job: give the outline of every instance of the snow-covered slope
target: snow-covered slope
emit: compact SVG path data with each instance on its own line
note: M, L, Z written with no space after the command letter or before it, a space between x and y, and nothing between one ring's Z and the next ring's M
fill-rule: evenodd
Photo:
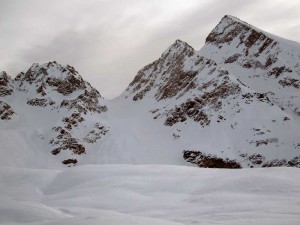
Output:
M162 127L167 125L177 144L170 144L164 147L170 149L177 153L186 149L184 156L187 161L195 163L201 166L241 167L272 166L299 166L300 144L299 140L300 124L299 110L300 106L300 45L264 32L232 16L225 16L207 37L205 46L198 51L194 51L187 43L178 40L165 51L159 59L140 70L127 89L123 93L120 98L133 103L131 107L142 108L137 105L143 105L144 112L151 112L153 118L160 121Z
M232 73L251 88L259 92L268 93L270 99L293 117L294 119L299 120L300 99L299 100L300 76L300 44L295 42L284 39L265 32L246 23L232 16L225 16L209 35L206 40L206 45L199 51L199 55L212 58L219 64L227 70Z
M232 170L209 169L178 166L148 165L87 165L74 167L63 171L28 169L1 167L0 174L0 224L29 225L97 225L101 224L110 225L146 225L150 224L165 225L215 224L230 225L248 225L252 224L269 225L280 225L284 224L298 225L300 220L299 210L300 190L299 169L293 168L275 168Z
M104 101L97 90L94 89L88 82L84 81L75 69L70 66L63 66L54 62L50 62L42 65L37 64L33 64L29 70L25 73L20 73L13 81L4 71L0 76L0 88L1 93L0 97L1 105L0 136L1 148L0 155L1 165L14 166L50 167L55 166L62 161L65 164L75 164L79 158L87 153L92 154L92 151L98 148L99 143L99 139L105 135L109 129L105 122L104 116L99 116L107 111Z

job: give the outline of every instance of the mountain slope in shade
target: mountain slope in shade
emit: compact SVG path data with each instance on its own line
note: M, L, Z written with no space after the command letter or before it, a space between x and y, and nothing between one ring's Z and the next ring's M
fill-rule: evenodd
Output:
M2 146L1 157L4 165L16 164L20 166L27 165L32 161L32 166L36 166L34 162L42 166L47 166L48 160L50 165L60 161L66 164L76 164L79 158L97 148L100 139L108 132L109 128L99 120L99 116L107 111L107 109L99 92L91 86L88 82L84 81L77 71L72 66L63 66L54 62L50 62L42 65L37 64L33 64L29 70L25 73L21 73L13 80L3 71L0 78L1 92L1 107L0 111L1 115L1 139ZM4 160L8 158L12 160Z
M152 114L153 119L159 120L161 125L168 127L177 143L173 152L185 150L184 155L187 161L206 167L218 167L217 162L227 163L236 162L243 167L270 166L299 166L300 145L299 140L299 126L300 92L299 88L300 68L300 45L264 32L232 16L225 16L207 37L205 46L198 51L194 51L188 44L178 40L165 51L161 58L139 71L137 75L120 98L127 99L135 108L141 105Z

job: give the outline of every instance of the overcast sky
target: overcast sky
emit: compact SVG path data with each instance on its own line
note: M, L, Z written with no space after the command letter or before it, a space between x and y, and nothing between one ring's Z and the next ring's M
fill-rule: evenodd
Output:
M62 64L69 64L73 66L79 71L83 78L90 82L105 98L112 98L120 94L131 81L139 69L158 58L166 48L177 39L184 40L198 51L203 45L206 37L224 15L229 14L237 17L253 25L269 32L285 38L300 42L300 0L253 0L249 1L237 0L71 0L0 0L0 71L5 70L13 77L21 71L26 71L34 62L43 63L55 60Z

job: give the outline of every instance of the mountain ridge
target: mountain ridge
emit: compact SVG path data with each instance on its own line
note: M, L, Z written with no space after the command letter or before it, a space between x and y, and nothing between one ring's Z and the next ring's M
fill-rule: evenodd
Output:
M273 111L268 116L262 117L260 127L273 126L265 124L267 120L274 116L270 121L290 121L293 117L293 123L298 124L299 122L297 110L299 106L299 88L298 84L299 70L299 62L293 60L300 56L292 53L290 49L284 49L285 43L280 43L272 39L261 30L250 25L234 17L225 16L208 36L205 46L198 51L195 51L191 58L186 57L181 63L181 71L176 76L184 75L182 79L189 79L173 94L174 100L149 110L154 114L154 119L163 119L164 125L171 126L193 120L200 123L203 128L210 125L214 120L218 123L225 123L224 119L228 121L228 115L231 118L250 106L255 108L264 105L265 111ZM144 100L135 96L149 95L150 100L157 96L156 92L151 93L147 81L138 74L136 77L141 83L134 83L135 87L127 89L127 98L133 96L133 101ZM168 87L174 85L177 89L181 84L181 78L173 81L174 74L169 73L166 65L161 77L166 73L169 80L162 81L158 90L165 88L168 93ZM280 138L269 136L268 138L259 140L248 140L248 145L255 144L255 148L264 145L272 145L279 146ZM249 161L248 166L252 166L252 158L265 158L260 150L258 154L253 152L251 156L245 157L245 153L235 153L243 157L237 161ZM230 130L243 121L236 122L221 129ZM270 166L272 163L259 160L256 165ZM264 136L271 130L279 128L273 128L258 132ZM235 105L230 109L225 109L224 103ZM249 128L250 124L243 124L250 130L261 130L261 128ZM284 138L298 140L295 135L291 133L291 137ZM243 113L250 120L256 120L244 112ZM210 154L210 150L201 152L201 154ZM286 164L282 161L278 163L270 159L275 164ZM243 134L250 137L257 134ZM218 111L224 114L214 115ZM280 131L278 131L276 136L280 136ZM220 149L219 152L216 157L220 157ZM172 84L165 85L168 81ZM243 128L241 133L246 133ZM209 105L211 109L205 109ZM260 115L252 109L256 115ZM291 63L285 64L286 60ZM245 106L240 106L244 102Z
M57 166L57 157L63 164L70 165L91 163L170 164L182 164L193 163L201 167L222 167L233 168L250 167L293 166L300 167L300 144L298 140L300 107L300 50L289 47L291 43L267 33L232 16L225 15L206 39L206 43L201 49L196 51L188 44L178 39L163 52L160 58L141 69L123 93L112 101L105 100L71 65L63 66L54 61L43 64L33 64L26 73L19 73L14 80L4 72L0 72L0 130L4 146L3 157L10 154L15 164L14 151L27 158L34 157L51 158L49 165ZM19 138L26 151L22 152L12 144L12 138L7 136L6 131ZM28 163L18 158L18 163Z

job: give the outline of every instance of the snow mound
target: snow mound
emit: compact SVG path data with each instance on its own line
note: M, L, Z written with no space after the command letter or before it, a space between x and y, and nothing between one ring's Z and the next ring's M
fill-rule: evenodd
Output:
M300 193L299 170L294 168L278 168L233 170L201 169L190 167L153 165L145 166L123 165L90 165L74 167L63 171L45 170L19 169L1 167L0 178L1 182L0 189L0 224L24 224L35 225L66 224L70 225L85 224L175 224L253 224L298 224L300 219L299 210Z

